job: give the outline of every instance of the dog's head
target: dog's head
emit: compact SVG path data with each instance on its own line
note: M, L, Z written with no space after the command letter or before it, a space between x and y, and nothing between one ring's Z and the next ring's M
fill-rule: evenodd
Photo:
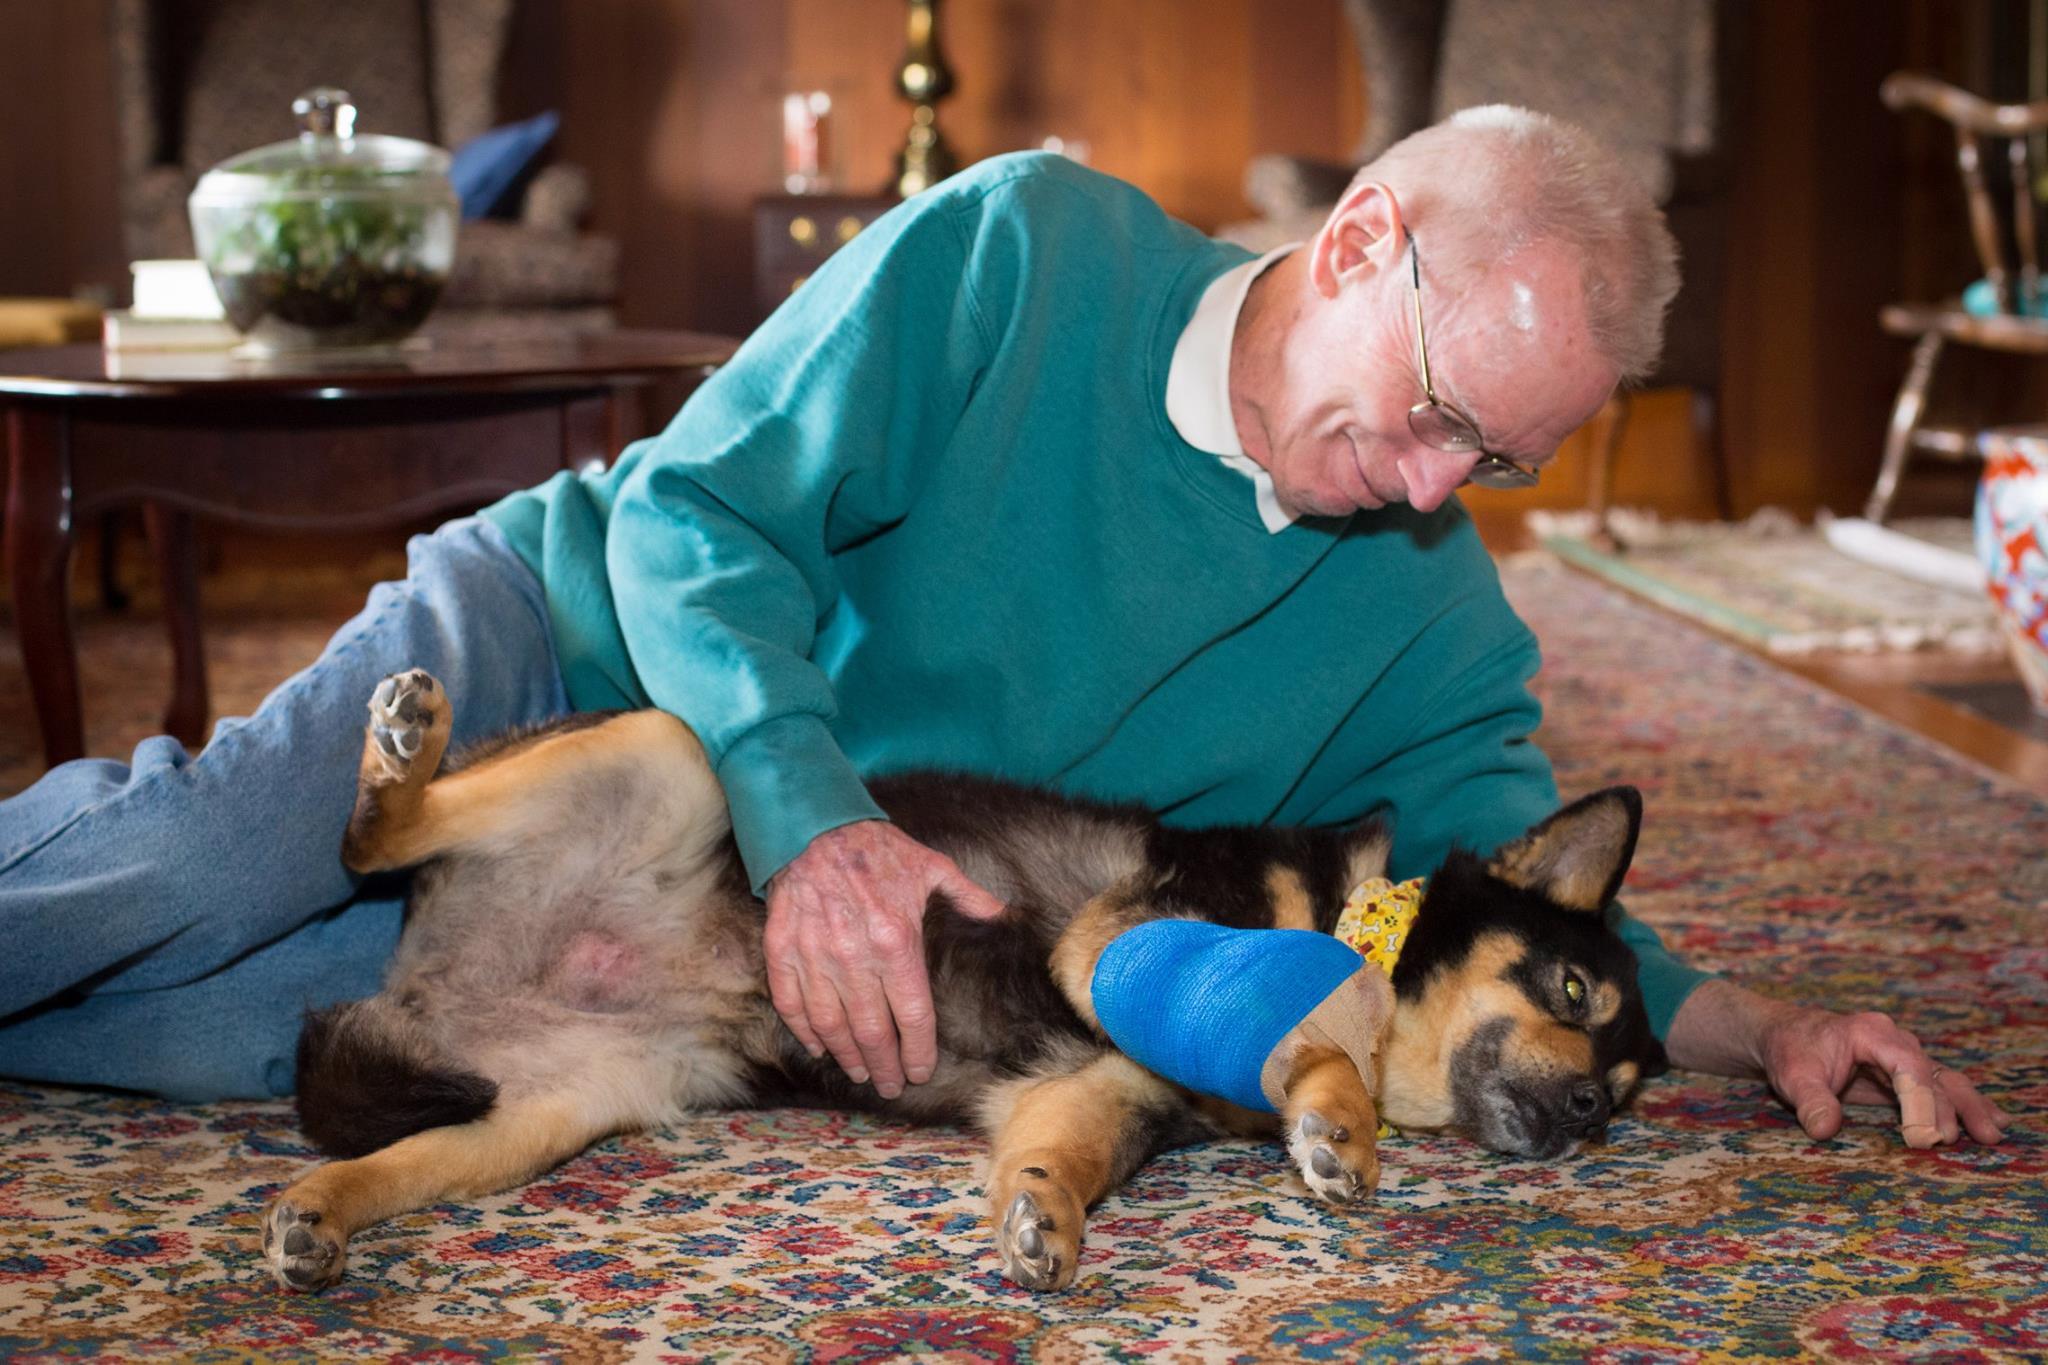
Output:
M1617 786L1567 806L1486 861L1456 852L1432 879L1394 973L1397 1012L1382 1056L1382 1116L1398 1127L1455 1131L1497 1151L1539 1158L1555 1157L1598 1135L1641 1078L1665 1069L1664 1051L1649 1029L1631 951L1602 919L1628 868L1640 827L1641 801L1635 789Z

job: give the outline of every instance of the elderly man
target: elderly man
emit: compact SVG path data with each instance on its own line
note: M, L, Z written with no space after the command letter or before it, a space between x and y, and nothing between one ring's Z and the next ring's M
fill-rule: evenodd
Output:
M1452 492L1465 481L1525 487L1618 382L1649 370L1676 280L1671 243L1642 188L1575 130L1521 111L1488 108L1416 135L1366 169L1311 243L1258 260L1186 229L1131 187L1048 156L999 157L904 205L835 256L656 437L596 476L563 476L416 543L410 577L380 589L316 664L191 760L166 739L145 743L133 764L69 764L0 810L0 918L17 948L0 986L0 1072L195 1094L286 1092L299 1009L369 992L398 928L394 889L351 883L335 853L354 787L357 709L380 674L418 664L449 683L463 738L573 709L659 705L693 725L718 769L745 864L766 905L770 988L794 1034L887 1096L929 1077L936 1053L919 926L931 891L982 917L1002 907L883 819L862 778L911 766L960 768L1153 807L1178 824L1347 822L1378 808L1395 818L1394 876L1426 872L1455 843L1488 850L1555 806L1526 683L1538 656ZM1889 1020L1781 1006L1682 966L1618 907L1612 912L1638 955L1652 1021L1678 1065L1767 1077L1816 1137L1836 1130L1841 1099L1897 1099L1909 1141L1998 1140L1999 1112Z

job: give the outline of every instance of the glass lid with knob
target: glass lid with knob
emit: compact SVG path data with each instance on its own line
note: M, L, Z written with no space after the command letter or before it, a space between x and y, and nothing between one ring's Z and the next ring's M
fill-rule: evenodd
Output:
M448 179L450 153L432 144L404 137L355 133L357 109L347 91L328 86L305 91L291 106L302 130L295 138L268 144L226 159L202 176L194 192L195 200L275 199L281 194L331 194L337 192L369 192L394 198L439 200L454 195Z

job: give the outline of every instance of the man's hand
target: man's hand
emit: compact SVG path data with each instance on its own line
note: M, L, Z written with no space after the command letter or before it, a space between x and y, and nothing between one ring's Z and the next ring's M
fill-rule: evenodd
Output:
M771 996L779 1015L814 1057L830 1051L854 1083L870 1080L885 1099L900 1094L906 1077L915 1085L929 1080L937 1061L935 1016L925 962L922 927L929 894L942 890L961 913L983 920L1002 914L1003 904L963 875L952 861L914 841L890 823L869 820L838 827L818 836L772 879L768 887L764 948Z
M1955 1142L1964 1128L1980 1143L1999 1143L2010 1117L1980 1093L1964 1074L1933 1063L1912 1034L1880 1012L1848 1015L1775 1001L1718 979L1702 983L1685 1002L1673 1022L1665 1047L1674 1066L1732 1076L1763 1078L1796 1115L1806 1133L1817 1140L1832 1138L1843 1125L1842 1103L1898 1106L1902 1136L1910 1147L1926 1147Z

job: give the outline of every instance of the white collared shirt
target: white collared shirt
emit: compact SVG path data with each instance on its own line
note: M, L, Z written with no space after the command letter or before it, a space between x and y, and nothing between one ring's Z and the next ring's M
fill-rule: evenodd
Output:
M1225 272L1206 287L1192 316L1177 341L1170 363L1165 399L1168 418L1181 438L1194 448L1217 455L1223 464L1251 480L1260 517L1269 532L1278 533L1294 523L1295 517L1279 504L1268 472L1246 455L1237 434L1230 401L1229 374L1232 343L1240 311L1254 278L1301 244L1291 243Z

